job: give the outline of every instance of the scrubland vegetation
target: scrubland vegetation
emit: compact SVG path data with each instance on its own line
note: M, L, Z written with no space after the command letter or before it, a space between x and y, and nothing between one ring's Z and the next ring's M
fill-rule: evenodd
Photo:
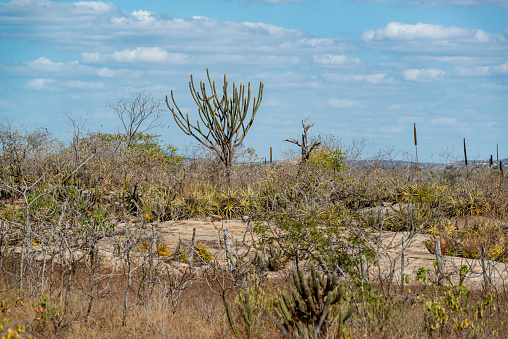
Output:
M501 168L480 167L421 169L417 163L394 162L382 154L373 159L362 159L363 142L344 145L332 136L312 138L304 120L302 140L289 137L287 141L301 148L281 161L268 162L241 145L262 99L262 82L249 119L250 87L233 85L233 98L228 98L226 76L221 101L210 78L211 96L202 82L197 92L191 80L190 88L200 112L201 124L192 125L188 116L166 102L180 128L201 143L184 151L164 144L149 130L157 126L161 111L160 102L142 93L108 106L115 110L126 133L88 131L71 119L74 134L69 142L58 141L44 128L21 128L9 123L0 123L0 310L3 318L0 327L2 337L79 338L175 337L232 338L310 338L507 337L508 222L508 184ZM203 220L202 225L212 224L217 233L217 241L196 241L195 228L176 243L168 241L175 220ZM429 264L414 268L415 256L436 258ZM237 219L242 234L234 236L227 221ZM424 253L410 252L419 241Z
M67 338L106 337L382 337L507 337L507 292L503 281L471 286L457 283L443 272L422 269L400 277L400 259L394 259L392 275L376 275L376 266L384 249L376 240L381 231L405 232L408 242L415 234L430 234L441 240L442 254L479 259L483 243L488 264L508 260L507 237L508 182L497 168L453 168L420 170L414 167L379 167L375 160L350 162L349 156L356 151L325 137L304 164L295 157L265 165L251 149L238 149L236 162L228 174L213 154L197 146L183 154L149 134L134 134L129 146L125 134L109 134L77 130L71 143L58 142L44 129L22 129L3 123L0 129L1 157L0 310L4 319L0 327L1 335ZM158 228L169 220L196 218L204 220L212 214L231 219L249 216L245 232L252 240L225 252L206 244L191 247L182 242L177 249L166 244ZM390 214L368 212L373 208L398 204L405 207ZM465 265L457 274L466 278L471 269ZM433 242L427 243L430 252L435 251Z

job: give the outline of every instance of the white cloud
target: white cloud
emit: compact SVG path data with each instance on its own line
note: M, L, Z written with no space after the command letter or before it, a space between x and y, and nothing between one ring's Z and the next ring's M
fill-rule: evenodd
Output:
M352 74L330 73L326 73L322 75L326 79L331 81L348 82L364 82L374 84L378 84L385 81L392 80L385 77L388 75L385 73L363 74Z
M373 30L364 31L360 39L367 43L368 48L399 53L401 59L409 55L405 61L412 62L432 58L436 61L446 62L447 57L452 64L454 59L462 58L464 63L468 58L474 64L478 64L479 58L494 57L499 57L508 53L508 40L504 33L489 33L479 29L474 29L452 26L445 26L425 23L407 24L396 22L391 22L384 27Z
M26 83L24 87L30 89L40 91L52 91L56 90L54 88L49 86L51 84L55 82L56 81L55 79L43 78L37 78L31 80L27 82Z
M403 71L403 79L410 81L421 82L426 82L442 78L446 73L445 71L438 69L408 69Z
M140 11L135 11L131 14L139 21L147 24L154 23L157 19L155 13L153 13L149 11L139 10Z
M360 59L356 58L351 58L345 57L347 56L343 54L339 55L329 54L325 54L323 55L317 55L313 57L314 62L319 64L328 65L341 65L349 63L360 63Z
M195 63L205 65L212 63L217 64L230 64L232 63L240 65L263 65L269 67L285 67L300 64L301 62L301 58L294 56L265 55L254 55L232 54L210 54L212 55L196 56L194 58Z
M386 27L377 29L376 31L365 31L362 36L363 40L367 41L374 40L380 41L383 40L441 40L453 38L462 38L471 36L475 36L476 32L468 29L451 26L445 27L445 26L430 24L418 23L414 25L395 22L390 22Z
M506 63L498 65L492 67L492 70L497 74L508 74L508 62L506 62Z
M460 77L479 77L498 76L502 76L508 74L508 62L504 63L495 65L482 66L460 67L454 67L454 74Z
M116 8L116 6L112 3L111 2L105 3L101 1L78 1L73 4L79 12L83 13L87 13L102 14L110 12L111 10ZM45 3L49 3L49 1L40 1ZM29 0L23 0L26 1L31 1Z
M431 120L431 125L434 125L440 127L464 128L469 127L467 123L456 121L458 120L454 118L442 117L438 117L440 118L435 118Z
M78 24L89 22L95 18L107 16L112 14L121 13L117 6L110 2L79 1L74 3L66 3L44 0L14 0L0 5L0 21L12 24L18 24L42 22L47 22L54 26L70 23Z
M99 70L98 70L97 74L101 77L108 78L114 77L117 72L116 72L113 70L107 68L103 68Z
M48 58L42 57L30 62L26 62L27 65L32 69L37 70L35 71L50 72L57 72L61 71L64 64L62 63L55 63L51 62Z
M66 86L70 88L81 89L101 89L105 87L103 82L90 82L75 80L68 80L65 84Z
M126 49L121 51L116 51L109 56L113 61L120 62L147 62L166 63L170 63L179 64L187 62L190 59L187 55L179 53L169 53L165 50L161 48L157 47L139 47L133 50Z
M83 61L85 63L95 64L96 63L102 63L103 61L102 55L100 53L96 52L91 53L85 52L83 53L81 53L81 61Z

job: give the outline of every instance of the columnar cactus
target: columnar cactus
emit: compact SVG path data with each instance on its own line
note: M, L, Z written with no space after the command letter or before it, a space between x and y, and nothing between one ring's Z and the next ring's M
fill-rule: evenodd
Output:
M192 136L206 147L214 151L229 172L233 159L234 152L237 146L241 144L251 126L262 99L263 83L259 84L258 98L254 97L250 119L247 119L251 95L250 83L248 83L246 92L244 84L238 86L233 82L232 98L228 96L226 74L224 74L224 82L222 93L216 91L215 82L211 80L207 68L207 74L210 93L206 89L205 83L200 80L199 91L195 88L192 75L189 84L192 96L198 107L199 119L195 125L191 123L188 113L184 115L176 104L172 89L171 96L174 107L170 106L167 95L166 103L180 129L186 134Z

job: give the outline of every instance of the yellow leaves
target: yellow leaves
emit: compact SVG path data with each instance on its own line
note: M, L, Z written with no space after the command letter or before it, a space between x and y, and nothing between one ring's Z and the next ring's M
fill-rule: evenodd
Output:
M213 256L209 250L209 249L203 246L195 246L195 250L199 256L205 263L209 263L213 260Z
M171 252L167 244L163 242L157 242L156 244L155 253L156 255L164 257L166 256L170 256ZM150 253L152 248L152 244L150 240L146 240L139 245L139 251L143 253Z
M158 243L156 253L160 256L170 256L171 254L171 252L168 246L164 243Z
M505 256L507 251L505 246L499 244L495 244L490 250L488 254L489 258L492 260L496 260Z
M150 213L145 213L144 216L143 216L146 222L150 222L154 220L154 216Z

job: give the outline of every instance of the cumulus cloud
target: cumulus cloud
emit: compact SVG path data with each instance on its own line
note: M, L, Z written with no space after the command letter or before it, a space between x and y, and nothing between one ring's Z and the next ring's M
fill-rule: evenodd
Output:
M14 0L0 5L0 21L11 24L39 23L44 22L51 23L51 25L61 25L67 23L72 23L76 24L88 22L91 20L96 21L101 18L105 18L111 15L117 14L121 12L117 6L110 2L107 3L99 1L80 1L73 3L69 3L44 0Z
M426 56L445 58L461 57L466 58L490 56L498 56L508 53L508 40L504 34L492 34L480 29L475 29L452 26L446 26L422 23L412 24L407 24L396 22L391 22L384 27L373 30L364 31L360 39L367 43L368 48L376 48L380 50L412 55L413 60L425 58Z
M129 13L121 10L111 3L94 2L62 3L43 0L14 0L5 4L0 4L0 20L4 23L13 25L9 31L0 31L0 37L12 39L36 39L43 42L65 46L66 50L77 50L82 53L82 61L89 63L102 62L101 58L108 54L119 52L113 57L122 60L145 60L181 63L183 54L207 53L222 54L230 50L235 54L280 55L282 50L287 55L317 54L341 51L350 48L337 39L329 39L309 38L307 33L297 30L260 22L230 22L199 16L183 19L170 16L162 16L146 10L139 10ZM141 49L133 50L133 44Z
M362 39L366 41L395 40L441 40L453 38L461 38L475 36L476 32L468 29L451 26L445 27L445 26L430 24L418 23L414 25L395 22L390 22L386 27L380 28L375 31L370 30L366 31L362 34Z
M51 84L55 82L56 81L55 79L43 78L37 78L31 80L27 82L26 83L24 87L30 89L38 91L53 91L56 89L55 88L48 86Z
M57 72L61 71L64 65L64 64L59 62L55 63L50 61L47 57L42 57L30 62L26 62L26 66L27 65L32 69L37 71L46 72Z
M410 81L421 82L427 82L439 79L443 77L446 73L445 71L438 69L408 69L403 72L403 79Z
M111 59L117 62L145 62L168 63L179 64L187 62L190 58L186 55L181 53L170 53L163 49L158 47L139 47L135 49L125 49L121 51L117 51L105 57Z

